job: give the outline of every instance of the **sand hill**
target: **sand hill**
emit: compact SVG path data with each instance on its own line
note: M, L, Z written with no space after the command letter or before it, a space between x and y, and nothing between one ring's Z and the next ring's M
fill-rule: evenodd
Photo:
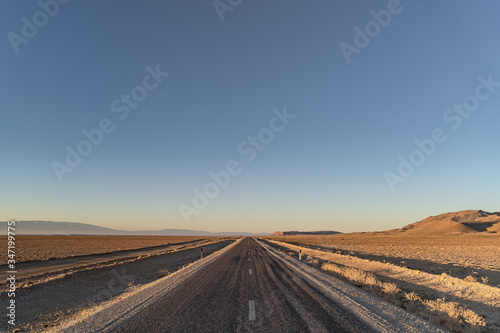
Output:
M480 210L464 210L466 211L453 212L429 217L423 220L406 226L400 229L392 230L395 232L409 234L452 234L475 233L481 232L492 233L500 233L500 212L490 213Z

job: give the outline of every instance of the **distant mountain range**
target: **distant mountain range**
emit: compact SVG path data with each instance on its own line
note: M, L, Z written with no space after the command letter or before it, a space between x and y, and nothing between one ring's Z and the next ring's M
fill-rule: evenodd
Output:
M25 235L140 235L163 236L237 236L241 235L246 236L265 235L263 234L240 233L230 232L213 233L205 231L182 229L167 229L155 230L133 231L116 230L111 228L102 227L86 223L66 222L39 221L16 221L16 234ZM7 222L0 222L0 234L5 235L7 232Z
M480 210L463 210L465 211L451 212L429 217L420 221L413 223L401 228L386 231L374 232L365 232L365 234L409 235L435 235L458 234L471 234L475 233L492 234L500 234L500 212L491 213ZM287 231L276 231L268 236L316 235L323 235L340 234L340 232L332 231L313 231L309 232Z
M425 234L430 235L483 233L492 234L500 234L500 212L491 213L480 210L463 210L465 211L452 212L429 217L420 221L408 225L402 228L379 232L378 233L393 235L412 235ZM227 232L213 233L205 231L182 229L173 229L130 231L118 230L84 223L68 222L38 221L16 221L16 234L27 235L139 235L172 236L256 236L265 235L264 233L260 234ZM317 235L328 235L341 234L341 232L335 231L276 231L269 236ZM7 232L7 222L0 222L0 234L4 236Z

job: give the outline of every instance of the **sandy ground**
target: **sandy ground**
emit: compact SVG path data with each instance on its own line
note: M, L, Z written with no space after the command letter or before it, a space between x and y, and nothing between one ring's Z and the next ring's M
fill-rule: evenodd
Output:
M385 281L394 282L399 288L410 291L415 291L431 299L444 298L448 301L454 301L484 317L489 329L493 331L500 331L500 288L479 282L468 282L460 278L453 277L447 274L433 274L428 272L443 270L442 264L429 261L425 262L425 270L415 267L411 267L390 263L386 252L383 260L372 260L378 256L369 259L361 258L353 254L344 254L340 251L324 251L277 241L271 242L297 252L301 249L304 256L312 257L324 260L374 273ZM497 282L500 274L495 270L487 270L488 276ZM447 259L441 257L441 261ZM379 249L379 253L384 252ZM413 264L418 266L418 262Z

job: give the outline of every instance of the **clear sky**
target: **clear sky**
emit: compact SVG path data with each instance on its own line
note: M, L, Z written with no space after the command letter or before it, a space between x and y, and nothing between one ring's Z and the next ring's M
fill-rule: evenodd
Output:
M233 0L209 1L73 1L42 0L43 6L36 1L3 1L0 10L1 43L0 52L0 220L17 219L85 222L125 230L183 228L212 231L338 230L345 232L396 228L432 215L464 209L500 210L499 144L500 98L500 31L500 2L438 1L295 1ZM209 175L226 169L229 162L232 174L221 172L218 186ZM93 144L83 133L93 133Z

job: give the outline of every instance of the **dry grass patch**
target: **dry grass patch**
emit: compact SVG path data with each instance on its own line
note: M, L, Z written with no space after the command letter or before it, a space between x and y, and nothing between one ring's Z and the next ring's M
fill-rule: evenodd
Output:
M269 239L315 247L324 247L338 253L355 255L355 253L369 255L384 256L390 258L399 257L397 264L404 265L410 262L406 259L433 262L439 264L449 264L467 267L498 271L500 264L500 235L461 235L439 236L399 236L368 233L362 234L317 235L313 236L308 235L271 237L266 237ZM490 283L500 284L500 280L496 282L490 279Z
M321 267L321 264L318 259L306 259L306 263L311 266L318 268Z
M384 296L388 295L392 295L397 293L401 291L394 283L380 281L374 274L355 268L346 266L342 266L329 262L328 263L324 263L321 267L322 270L332 274L340 278L360 287L364 287L368 286L370 288L363 288L372 291L376 290L379 291L379 294Z
M389 282L383 282L373 274L359 269L345 266L340 266L330 262L322 264L321 269L339 278L382 297L398 306L402 306L411 312L419 315L424 318L428 319L434 323L454 332L480 332L481 328L485 326L484 318L478 315L473 311L460 306L457 302L448 302L443 299L432 300L428 299L423 300L418 294L412 291L408 292L403 292L395 283Z
M161 270L160 270L156 272L157 279L158 278L162 278L171 274L171 272L169 270L165 269Z

